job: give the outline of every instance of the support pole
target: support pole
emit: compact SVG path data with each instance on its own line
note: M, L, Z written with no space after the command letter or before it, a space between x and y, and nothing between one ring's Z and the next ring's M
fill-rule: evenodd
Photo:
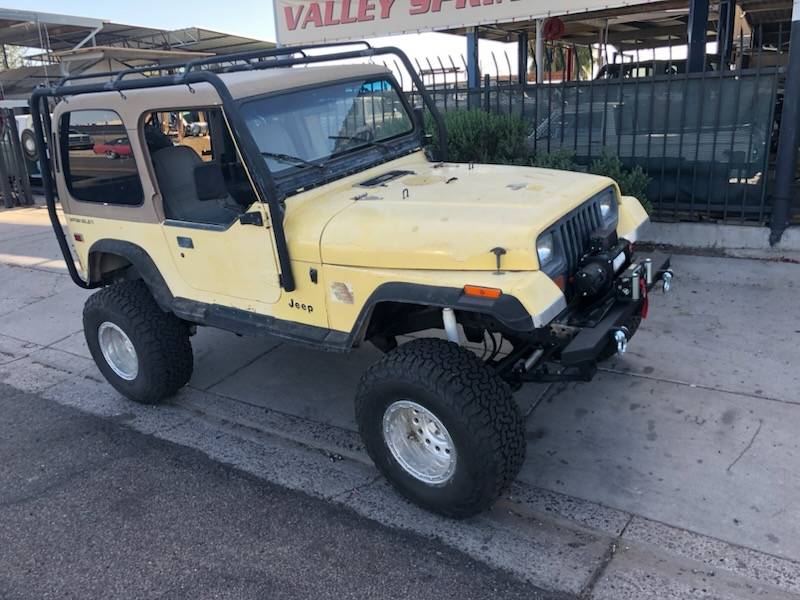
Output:
M467 30L467 74L468 94L467 101L469 109L480 108L480 87L479 50L479 27L472 27Z
M690 0L689 5L688 34L688 53L687 68L688 72L703 72L705 69L705 63L709 9L709 0Z
M735 0L720 0L719 11L718 40L717 38L718 52L720 59L720 68L726 67L730 64L733 48L735 17L735 13L736 7Z
M795 185L795 177L800 139L800 79L800 0L794 0L793 6L790 45L781 123L776 161L775 186L772 201L770 244L775 245L780 241L783 233L788 226Z
M527 82L528 63L529 55L529 38L527 32L520 32L518 35L518 83L524 86Z
M604 66L606 65L607 44L607 40L605 36L605 29L601 29L599 32L596 64L598 71Z
M479 87L480 83L479 58L479 32L478 27L470 27L467 33L467 68L468 88L474 88Z
M544 82L544 45L543 32L544 20L540 19L536 21L536 44L535 48L536 68L536 81L538 85Z
M5 208L13 208L16 204L15 199L10 181L8 167L6 160L6 152L2 152L0 155L0 189L2 192L3 200Z

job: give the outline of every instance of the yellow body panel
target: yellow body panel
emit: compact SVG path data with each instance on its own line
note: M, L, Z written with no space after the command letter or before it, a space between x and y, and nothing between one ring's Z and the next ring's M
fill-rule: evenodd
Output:
M366 301L378 286L385 283L399 282L437 287L456 288L460 289L465 285L475 285L502 289L504 293L516 297L531 315L541 314L563 296L561 291L546 274L539 272L507 272L497 275L493 272L482 271L470 273L455 271L411 270L381 270L328 265L324 267L324 280L328 288L335 283L346 283L352 290L354 302L350 304L338 303L328 292L328 312L330 328L339 331L351 331Z
M620 199L619 221L617 230L619 235L627 239L631 239L634 232L638 232L642 227L649 222L649 216L640 202L635 197L627 196L622 196Z
M297 289L288 294L278 286L276 262L269 229L236 224L226 231L201 230L161 224L126 222L103 219L67 216L69 233L82 235L83 241L73 243L85 279L89 277L86 271L89 250L95 242L105 239L130 241L144 249L157 267L173 296L192 300L206 304L214 304L319 327L328 327L325 305L325 286L311 282L309 274L311 268L320 269L320 264L292 260L292 268L296 276ZM177 235L190 237L196 246L192 249L177 246ZM215 257L211 258L202 253L206 250Z
M612 184L611 180L594 176L515 166L451 164L441 166L428 162L422 151L343 180L330 189L306 192L318 196L324 193L326 204L335 203L342 211L325 228L320 242L322 263L377 268L475 271L496 269L496 261L492 249L498 246L507 249L502 264L504 270L533 270L539 268L534 241L543 230L590 197ZM307 239L306 228L316 228L316 223L292 218L292 203L303 203L303 193L287 201L287 237L291 246L293 237ZM359 183L391 170L406 170L414 172L376 187L355 187Z
M367 300L380 284L395 282L457 288L468 284L499 288L518 299L536 320L564 298L562 292L546 274L539 272L534 242L540 232L612 182L606 178L540 169L485 165L434 165L420 152L287 198L284 225L297 289L289 294L280 288L276 256L268 213L257 203L249 211L263 211L266 228L236 223L224 231L161 223L149 223L66 215L69 230L84 237L73 245L85 273L90 246L99 239L125 240L143 248L157 266L173 296L240 309L289 321L346 332L352 331ZM638 230L648 217L636 198L620 198L619 234ZM378 187L366 188L357 184L393 169L415 172ZM352 305L336 300L331 292L332 284L342 284L352 292ZM495 274L496 260L490 249L498 246L506 248L501 275ZM177 237L191 238L194 248L182 248ZM312 282L311 271L316 270L317 284Z
M222 231L199 229L178 224L163 225L162 231L173 261L184 282L196 290L216 293L227 296L270 304L279 300L281 291L275 255L270 237L266 235L263 228L245 225L235 221L228 230ZM180 247L179 240L190 241L192 248Z

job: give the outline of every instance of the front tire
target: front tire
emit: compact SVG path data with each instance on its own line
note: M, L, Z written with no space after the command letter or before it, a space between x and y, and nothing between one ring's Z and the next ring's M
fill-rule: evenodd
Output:
M89 349L98 367L110 384L128 399L145 404L157 404L175 393L188 382L193 370L193 358L188 325L173 315L162 311L156 303L143 281L123 281L104 288L92 295L86 302L83 313L84 332Z
M524 421L507 384L497 377L473 354L454 344L439 339L420 339L408 343L389 353L362 376L356 400L356 417L361 435L368 452L380 471L403 495L424 508L454 518L465 518L487 510L517 476L525 457L525 434Z

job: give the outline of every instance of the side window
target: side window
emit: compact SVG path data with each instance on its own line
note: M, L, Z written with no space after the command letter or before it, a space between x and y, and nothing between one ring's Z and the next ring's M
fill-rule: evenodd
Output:
M228 226L257 199L235 150L220 108L156 111L144 114L144 136L164 208L165 216L168 220Z
M120 116L113 110L77 110L63 114L60 125L60 141L63 169L67 188L74 198L87 202L127 205L137 205L143 202L143 191L128 135Z

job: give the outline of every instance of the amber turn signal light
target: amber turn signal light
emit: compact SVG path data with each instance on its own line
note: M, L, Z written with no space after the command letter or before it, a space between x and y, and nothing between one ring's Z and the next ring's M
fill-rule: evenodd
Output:
M490 299L498 299L502 294L502 290L494 288L470 285L465 285L463 291L466 296Z

